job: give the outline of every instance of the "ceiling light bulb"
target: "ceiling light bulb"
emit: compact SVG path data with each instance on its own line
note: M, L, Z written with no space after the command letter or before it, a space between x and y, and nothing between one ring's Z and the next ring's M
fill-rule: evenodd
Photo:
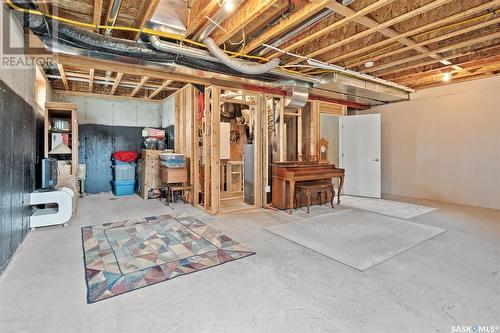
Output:
M374 66L374 62L372 61L367 61L364 65L366 68L370 68Z
M446 82L450 81L452 77L451 73L447 72L448 73L444 73L442 79L445 83Z
M225 0L224 6L225 10L229 12L233 10L235 6L233 0Z

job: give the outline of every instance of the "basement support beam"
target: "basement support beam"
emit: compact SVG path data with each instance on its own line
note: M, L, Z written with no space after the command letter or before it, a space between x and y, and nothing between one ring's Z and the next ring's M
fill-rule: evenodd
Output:
M64 86L66 90L70 90L67 78L65 73L64 66L61 64L59 64L57 65L62 79Z
M149 96L149 99L151 99L153 98L161 92L173 82L172 80L166 80L160 87Z
M124 74L119 72L118 72L116 77L111 91L111 95L113 95L115 94L117 89L119 85L121 80L122 80Z
M149 77L148 76L144 76L140 82L137 86L133 91L130 96L130 97L134 97L139 91L143 86L149 79Z

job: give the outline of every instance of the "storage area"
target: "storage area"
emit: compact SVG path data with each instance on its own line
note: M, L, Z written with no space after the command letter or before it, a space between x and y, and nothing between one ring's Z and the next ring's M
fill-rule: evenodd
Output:
M0 31L0 333L104 333L181 332L275 333L329 332L384 333L500 333L500 0L35 0L6 0L1 2Z

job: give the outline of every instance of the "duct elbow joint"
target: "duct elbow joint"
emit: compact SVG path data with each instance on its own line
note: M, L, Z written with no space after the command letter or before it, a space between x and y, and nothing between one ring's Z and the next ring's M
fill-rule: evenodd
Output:
M278 67L280 63L280 59L274 59L264 64L256 64L246 61L229 57L224 51L220 49L216 43L210 38L205 38L203 41L212 55L214 56L227 66L235 70L248 75L258 75L265 74Z

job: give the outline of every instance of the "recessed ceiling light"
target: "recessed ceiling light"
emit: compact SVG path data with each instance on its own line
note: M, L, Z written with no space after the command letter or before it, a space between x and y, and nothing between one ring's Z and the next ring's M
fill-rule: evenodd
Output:
M374 62L372 61L369 61L365 62L364 66L367 68L370 68L374 66Z
M233 0L225 0L224 5L225 10L229 12L233 10L235 7Z
M451 80L452 76L453 75L449 72L447 72L443 74L442 80L445 82L447 82Z

